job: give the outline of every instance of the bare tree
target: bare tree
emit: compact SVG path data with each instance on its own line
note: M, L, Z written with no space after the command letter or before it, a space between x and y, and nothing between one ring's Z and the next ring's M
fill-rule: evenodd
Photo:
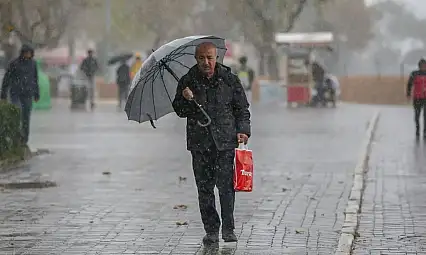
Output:
M139 4L137 11L134 15L141 17L142 24L154 35L154 40L153 47L158 48L163 42L172 38L179 37L190 34L188 23L190 20L193 8L197 1L195 0L136 0Z
M8 39L11 32L14 32L22 43L27 43L36 48L48 48L57 46L66 29L68 23L73 14L86 4L86 0L75 0L71 2L63 0L33 0L29 1L21 0L0 0L0 6L1 14L0 19L0 23L3 29L0 37L2 48L8 57L13 56L12 51L17 49L10 44Z
M118 43L136 41L142 39L147 40L147 38L152 39L152 47L157 48L165 41L175 37L180 37L184 35L190 34L190 19L193 9L197 2L196 0L128 0L124 1L120 0L111 0L112 32L112 40L119 38ZM99 11L104 12L103 8L103 1L97 0L91 0L94 7L88 14L89 19L94 15L98 17L102 15ZM103 26L102 22L97 22L92 28L88 27L90 33L98 31L104 31L98 27Z
M234 22L238 22L243 33L246 39L251 42L258 51L260 59L259 68L261 74L266 73L265 66L267 66L269 75L273 78L278 78L278 72L275 37L275 33L280 32L288 32L292 30L295 23L298 19L304 8L308 4L308 0L221 0L226 1L229 9L229 16L234 18ZM314 0L317 1L325 1L323 0Z
M373 26L373 10L366 6L364 0L333 0L325 3L319 6L322 16L329 26L337 35L344 36L346 39L346 46L352 50L358 50L364 48L372 38L373 34L372 30Z

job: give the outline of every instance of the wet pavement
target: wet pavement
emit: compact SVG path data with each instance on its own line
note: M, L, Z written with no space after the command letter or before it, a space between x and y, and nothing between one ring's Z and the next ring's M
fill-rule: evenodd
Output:
M380 119L372 148L367 177L358 233L361 235L357 238L353 254L357 255L366 254L426 254L426 198L425 194L426 188L426 141L416 141L414 134L413 112L411 108L390 108L382 110Z
M201 247L201 239L204 234L198 210L196 190L192 173L189 154L185 149L184 122L171 115L159 121L155 130L148 124L139 124L127 121L124 113L117 113L114 105L101 105L94 113L84 112L71 112L63 105L55 105L53 110L46 112L36 112L33 117L31 144L32 148L46 148L51 150L52 154L41 155L20 168L0 174L1 182L44 181L54 181L58 186L39 189L0 189L0 254L229 254L332 254L337 245L344 217L343 213L352 184L352 172L359 154L359 149L369 120L373 112L371 107L351 105L342 105L336 109L290 109L280 106L264 105L252 108L253 116L253 137L250 143L255 162L255 180L253 193L238 193L236 205L236 232L240 242L236 244L221 244L217 249ZM175 205L185 205L188 207L174 209Z

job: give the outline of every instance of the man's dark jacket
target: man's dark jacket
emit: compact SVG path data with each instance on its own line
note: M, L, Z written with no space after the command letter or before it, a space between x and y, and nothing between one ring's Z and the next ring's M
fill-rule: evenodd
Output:
M84 73L87 77L91 78L94 77L99 68L97 60L92 56L87 56L83 61L80 68Z
M32 55L34 55L34 49L27 45L23 45L21 49L21 54L18 58L11 62L5 74L3 79L1 92L0 99L7 99L7 93L10 92L10 95L13 96L30 98L39 99L39 90L37 68L35 61L32 59L27 59L22 55L26 52L31 52Z
M119 65L121 66L117 69L116 78L117 85L120 87L126 87L131 84L130 72L130 68L127 64L123 63L125 64Z
M199 71L197 66L192 67L179 81L175 97L173 103L173 107L178 116L182 118L187 118L187 149L191 151L203 151L215 145L218 150L232 150L238 146L237 133L242 133L250 136L251 132L250 119L249 104L243 88L240 81L237 76L232 73L230 68L217 64L212 78L208 79ZM203 123L206 121L201 112L193 101L188 101L183 97L182 92L187 87L192 91L196 100L202 106L212 119L212 123L207 127L202 127L197 124L197 120Z

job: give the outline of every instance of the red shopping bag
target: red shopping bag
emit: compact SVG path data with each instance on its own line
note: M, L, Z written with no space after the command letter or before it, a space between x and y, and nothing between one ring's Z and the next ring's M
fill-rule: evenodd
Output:
M234 179L234 187L235 191L240 192L251 192L253 188L253 162L252 151L248 150L247 146L241 146L235 150L234 169L235 170Z

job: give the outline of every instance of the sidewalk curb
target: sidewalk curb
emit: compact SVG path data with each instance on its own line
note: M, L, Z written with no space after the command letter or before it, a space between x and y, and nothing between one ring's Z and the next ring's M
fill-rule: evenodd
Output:
M364 180L367 166L368 166L369 157L371 150L371 146L378 121L381 112L377 110L373 115L368 124L368 127L363 142L360 156L354 171L353 185L350 194L347 206L344 213L345 217L344 223L342 228L338 246L334 255L347 255L351 254L353 243L357 235L357 230L359 222L359 214L361 209L362 197L364 189Z

